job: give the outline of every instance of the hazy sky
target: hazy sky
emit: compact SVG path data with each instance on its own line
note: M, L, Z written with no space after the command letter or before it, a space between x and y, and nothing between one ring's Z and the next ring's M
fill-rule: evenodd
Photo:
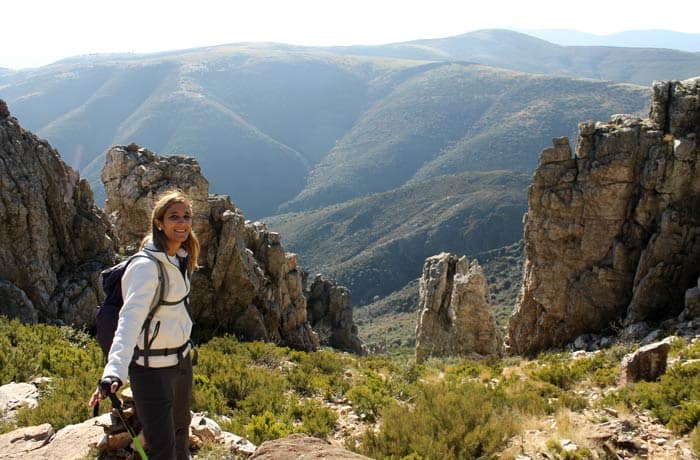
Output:
M699 34L700 0L680 0L658 3L635 0L477 0L193 0L5 0L0 8L0 67L19 68L41 66L65 57L83 54L115 52L151 52L246 41L269 41L306 45L380 44L424 38L447 37L485 28L570 29L603 35L627 30L662 29Z

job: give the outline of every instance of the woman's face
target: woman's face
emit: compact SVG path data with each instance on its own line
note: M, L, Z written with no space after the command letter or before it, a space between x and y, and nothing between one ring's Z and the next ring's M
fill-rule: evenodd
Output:
M174 203L167 208L162 220L156 220L157 225L165 235L168 245L169 252L174 253L180 246L188 238L191 231L192 217L190 210L185 203Z

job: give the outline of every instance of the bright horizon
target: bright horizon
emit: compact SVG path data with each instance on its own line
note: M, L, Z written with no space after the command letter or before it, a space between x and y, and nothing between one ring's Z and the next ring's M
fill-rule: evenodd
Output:
M100 53L149 53L243 42L273 42L307 46L370 45L453 36L481 29L566 29L598 35L608 35L625 31L654 29L697 34L697 19L700 15L700 3L688 0L675 1L660 13L658 8L642 7L638 1L591 0L581 3L546 0L523 2L512 0L498 0L476 5L466 0L352 0L259 0L242 2L233 0L199 0L195 2L179 0L123 0L116 2L101 0L22 0L3 3L3 45L0 51L0 67L15 69L38 67L72 56Z

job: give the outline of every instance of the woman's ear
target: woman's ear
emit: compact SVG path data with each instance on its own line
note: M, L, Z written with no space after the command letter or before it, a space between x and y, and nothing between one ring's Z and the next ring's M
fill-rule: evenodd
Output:
M161 220L157 219L154 220L154 221L156 228L160 231L162 231L163 225Z

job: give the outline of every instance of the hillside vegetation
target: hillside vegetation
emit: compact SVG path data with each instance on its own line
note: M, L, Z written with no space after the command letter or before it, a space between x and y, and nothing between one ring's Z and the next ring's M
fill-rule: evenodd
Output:
M571 353L547 353L531 361L516 357L479 361L460 358L433 360L418 366L411 355L357 357L331 351L304 353L259 342L241 343L229 336L216 338L200 347L199 363L194 369L194 412L205 412L227 430L259 444L297 431L341 444L372 458L418 458L469 459L492 457L514 459L519 454L548 453L548 458L589 458L606 452L605 443L590 435L594 426L614 426L608 422L624 411L626 432L606 443L625 452L636 452L635 442L628 440L630 427L651 429L643 424L639 410L654 416L686 445L693 443L696 454L700 452L699 414L696 402L700 397L700 342L690 345L677 338L671 354L677 362L658 382L644 382L617 389L620 358L634 347L620 345L572 359ZM50 377L41 385L42 395L36 408L22 407L13 419L1 418L0 434L18 427L49 423L56 430L92 417L86 402L102 369L101 353L95 340L67 327L26 325L0 317L0 384L28 381L36 377ZM221 458L226 452L209 444L200 451L201 458ZM575 440L575 451L560 457L563 438Z
M575 143L579 121L606 119L613 113L641 113L647 109L649 89L627 85L509 72L479 65L457 64L427 65L423 71L394 87L392 91L362 114L351 129L310 172L305 188L297 197L282 206L283 211L312 209L369 194L393 189L403 184L441 175L469 171L507 170L530 172L536 167L540 151L551 144L552 137L569 136Z
M511 244L522 238L522 218L527 206L526 188L530 180L527 174L502 171L492 171L442 176L404 186L394 190L307 212L287 214L266 218L269 228L281 234L286 249L303 255L300 261L302 268L312 273L320 272L332 276L351 290L353 305L364 305L403 287L410 281L420 276L425 258L444 251L471 257L479 253Z

